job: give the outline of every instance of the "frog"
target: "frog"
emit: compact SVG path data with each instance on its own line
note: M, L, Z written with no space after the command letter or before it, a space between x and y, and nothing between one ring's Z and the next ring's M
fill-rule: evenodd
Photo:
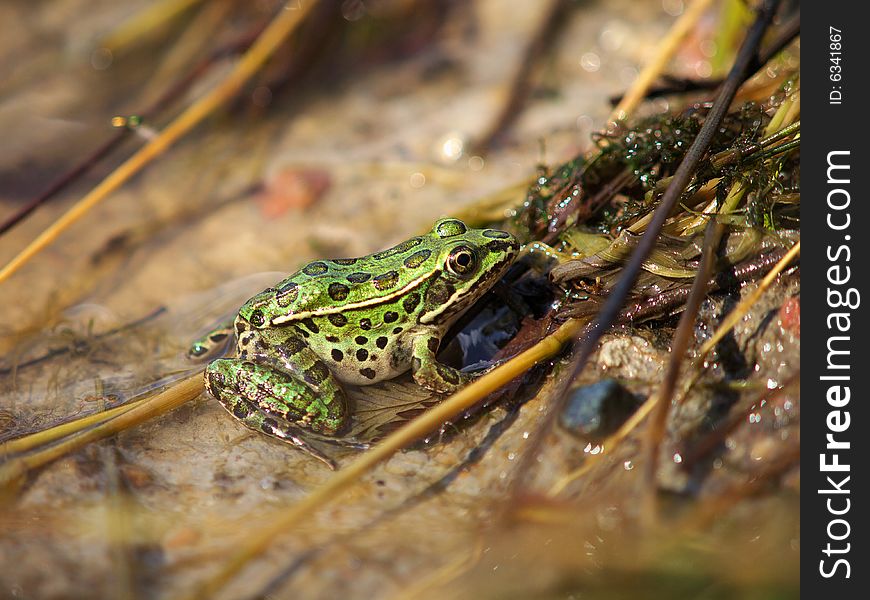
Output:
M193 345L188 354L209 356L209 341L224 342L229 335L236 335L236 356L211 360L204 372L205 389L236 419L248 428L291 444L335 469L335 463L305 440L306 430L326 436L341 436L352 421L344 385L366 386L393 379L409 371L417 384L440 395L454 392L473 379L473 375L439 362L436 357L446 332L468 309L500 280L519 252L519 243L511 233L497 229L473 229L455 217L438 220L427 234L416 236L384 250L363 257L316 260L244 302L230 326L228 322Z

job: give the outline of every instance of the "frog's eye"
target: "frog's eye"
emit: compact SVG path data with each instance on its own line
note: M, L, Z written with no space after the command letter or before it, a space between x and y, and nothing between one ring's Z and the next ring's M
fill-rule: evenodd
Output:
M459 276L466 276L474 272L477 264L477 258L475 253L471 248L464 246L459 246L451 251L447 258L446 265L448 271Z
M256 327L262 327L265 323L265 318L263 314L260 310L254 310L250 316L249 321L252 325Z

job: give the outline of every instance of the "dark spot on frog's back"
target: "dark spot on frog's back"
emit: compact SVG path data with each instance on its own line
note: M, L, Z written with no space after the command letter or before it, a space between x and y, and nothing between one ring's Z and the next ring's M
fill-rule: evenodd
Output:
M372 278L372 274L367 272L355 272L347 275L346 279L351 283L357 284L364 283Z
M275 294L275 298L278 304L283 307L287 307L288 306L297 300L299 293L299 288L298 284L292 281L288 281L277 288Z
M331 351L331 355L334 361L339 362L343 360L344 356L343 352L338 349L334 349Z
M372 255L372 258L376 260L380 260L399 254L406 252L421 244L423 240L419 237L415 237L400 243L395 246Z
M448 219L438 224L436 231L437 235L442 238L452 237L454 236L461 235L467 232L467 227L463 222L456 219Z
M302 325L303 325L312 333L317 334L320 330L317 324L310 318L306 318L301 321Z
M506 239L510 238L510 234L506 232L498 230L486 230L481 234L485 237L493 239Z
M329 295L332 300L337 302L345 300L348 296L350 289L349 287L343 284L335 282L330 284L327 291Z
M383 349L387 346L388 342L388 338L384 336L382 336L377 338L376 342L375 342L378 348Z
M335 327L343 327L348 323L347 318L343 314L339 313L335 313L333 314L329 314L327 317L330 323Z
M357 360L361 362L365 361L368 357L368 351L362 348L357 350L356 355Z
M392 288L399 282L399 275L397 271L389 271L378 276L373 279L373 285L377 290L382 291Z
M354 264L359 260L356 258L341 258L339 259L334 259L332 262L338 265L345 266L349 266Z
M321 261L315 261L305 266L302 270L303 273L310 276L317 276L325 274L328 270L328 265Z
M398 312L391 311L387 311L389 312L384 313L383 319L384 323L392 323L398 320L399 316Z
M432 251L428 249L423 249L405 258L403 263L406 268L413 269L418 268L431 257Z
M234 404L232 410L232 414L236 417L240 419L244 419L248 417L249 413L248 409L243 403L239 402L239 403Z
M361 375L362 375L368 379L372 380L376 377L376 373L373 369L369 368L364 368L359 371Z

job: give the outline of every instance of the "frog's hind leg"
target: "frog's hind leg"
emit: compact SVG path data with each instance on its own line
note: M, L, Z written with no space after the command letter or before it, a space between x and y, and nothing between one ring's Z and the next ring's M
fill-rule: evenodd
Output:
M328 457L306 441L302 436L304 430L283 420L275 418L262 410L241 396L224 393L217 397L222 406L247 427L251 429L279 439L296 447L307 454L323 462L332 470L337 470L337 465L334 460Z
M277 438L296 446L334 468L334 463L306 442L302 436L305 430L312 430L328 435L339 433L347 422L346 399L342 390L336 386L330 376L325 376L319 380L320 386L316 388L283 371L243 360L222 359L211 362L205 372L205 384L210 394L218 400L227 411L249 428Z

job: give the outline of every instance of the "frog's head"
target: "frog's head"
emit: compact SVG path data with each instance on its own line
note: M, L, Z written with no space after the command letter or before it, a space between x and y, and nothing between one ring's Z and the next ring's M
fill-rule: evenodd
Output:
M458 219L448 218L437 221L429 234L432 247L438 248L437 264L441 273L437 281L433 282L426 297L427 304L421 317L422 323L448 323L464 311L494 285L512 263L519 249L519 244L515 237L508 232L492 229L471 229Z

